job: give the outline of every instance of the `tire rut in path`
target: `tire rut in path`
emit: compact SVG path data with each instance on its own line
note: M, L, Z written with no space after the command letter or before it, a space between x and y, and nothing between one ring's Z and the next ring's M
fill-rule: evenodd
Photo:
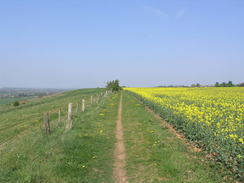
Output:
M118 118L116 121L116 132L115 130L116 137L116 141L117 141L115 145L114 158L115 159L114 162L113 174L114 180L115 183L128 183L125 168L125 161L126 157L123 133L122 114L122 93L121 93L119 105L118 110Z

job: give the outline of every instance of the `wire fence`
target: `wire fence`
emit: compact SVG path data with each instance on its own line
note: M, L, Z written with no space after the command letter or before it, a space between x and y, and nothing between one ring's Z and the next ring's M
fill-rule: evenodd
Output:
M112 94L112 90L107 90L104 92L102 92L95 95L91 95L89 99L81 98L81 100L74 103L68 103L68 108L59 108L48 111L43 114L43 126L42 128L45 135L50 135L53 129L59 126L64 126L66 131L70 130L73 126L73 119L74 115L85 112L85 111L89 109L89 107L96 105L98 105L101 100L102 99ZM65 125L59 125L62 121Z

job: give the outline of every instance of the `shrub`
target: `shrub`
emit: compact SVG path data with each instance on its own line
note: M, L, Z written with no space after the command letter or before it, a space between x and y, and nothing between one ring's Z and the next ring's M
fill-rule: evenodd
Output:
M112 90L112 92L116 92L121 90L122 88L121 86L120 88L119 81L120 80L114 80L112 81L108 81L106 87L108 90Z
M16 101L12 104L16 107L20 105L19 101Z

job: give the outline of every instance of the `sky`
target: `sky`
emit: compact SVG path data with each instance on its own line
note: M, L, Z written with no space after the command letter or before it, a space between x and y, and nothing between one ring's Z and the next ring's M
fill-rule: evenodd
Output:
M121 85L132 87L149 87L163 85L189 85L193 83L213 84L217 81L221 82L230 80L236 83L244 82L244 0L101 0L0 0L0 87L62 88L80 88L103 87L108 80L120 79Z

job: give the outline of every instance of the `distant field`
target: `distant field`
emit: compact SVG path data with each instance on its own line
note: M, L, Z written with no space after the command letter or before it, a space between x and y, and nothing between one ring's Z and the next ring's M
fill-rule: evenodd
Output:
M160 114L165 119L176 127L179 131L183 132L188 139L195 142L201 147L212 153L214 157L233 169L238 174L243 174L244 154L244 87L230 87L232 88L224 87L213 87L211 88L127 88L126 90L134 93L154 110Z
M10 104L16 101L30 99L30 98L41 97L57 93L59 93L67 91L68 90L52 89L40 89L22 88L0 88L0 105L3 104Z
M0 98L0 105L5 104L12 104L16 101L19 101L31 99L33 97L15 97L13 98Z

